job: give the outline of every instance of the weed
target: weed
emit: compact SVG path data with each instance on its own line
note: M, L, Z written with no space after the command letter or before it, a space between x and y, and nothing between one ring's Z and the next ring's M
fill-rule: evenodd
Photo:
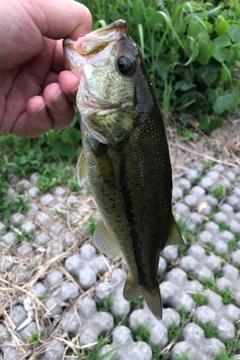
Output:
M204 249L205 249L207 255L211 255L209 254L214 253L214 249L215 249L213 244L211 243L207 243L204 245Z
M208 301L208 300L207 296L200 293L196 293L192 295L193 299L196 303L198 306L202 306L207 305Z
M189 322L190 318L188 312L183 308L182 307L179 311L179 313L181 320L181 326L182 328Z
M225 194L225 189L223 185L221 184L218 185L212 189L212 195L217 198L222 198Z
M26 240L29 239L33 239L35 235L35 230L31 230L30 232L27 232L24 230L21 231L14 227L13 226L13 230L15 235L15 239L13 243L8 249L8 251L9 251L14 247L20 244Z
M81 190L80 189L79 184L77 182L74 178L70 178L67 182L67 185L70 190L77 193Z
M51 293L47 292L46 293L39 297L39 300L43 302L43 301L47 299L50 294Z
M189 360L189 358L190 354L189 356L190 351L188 350L184 352L183 351L181 355L177 355L176 358L176 360Z
M85 359L86 360L103 360L107 358L111 360L119 360L119 358L120 357L116 356L117 348L113 349L102 355L99 354L101 347L102 347L108 344L109 344L110 340L107 338L100 337L97 344L92 350L86 351L85 350L83 354L82 355L76 346L74 346L74 350L77 356L77 359L81 360ZM110 359L109 357L110 355Z
M228 246L229 252L233 251L237 246L238 242L236 240L232 240L228 242Z
M94 232L99 224L98 220L97 222L93 217L90 217L88 220L88 227L86 228L86 232L87 232L92 235L94 234Z
M223 276L223 274L222 269L215 269L214 271L213 269L214 278L215 280Z
M65 209L59 210L55 209L54 212L54 214L59 216L63 219L66 220L67 216Z
M7 192L7 188L1 187L1 178L0 181L0 191L2 195L2 198L0 204L0 217L4 224L7 230L9 227L9 222L11 214L16 212L21 213L26 213L30 208L30 204L29 206L28 199L24 196L16 195L13 197L9 197Z
M214 279L207 278L203 278L201 281L204 287L209 289L215 292L218 292L218 288Z
M33 330L30 335L29 338L29 343L32 343L38 341L39 337L38 333L34 330Z
M86 191L87 196L92 195L92 190L90 186L88 184L87 189L87 193Z
M175 343L182 341L182 334L183 330L182 326L176 325L178 324L172 324L168 329L168 339L169 343L177 344Z
M229 227L226 223L227 222L220 222L222 223L218 223L220 229L224 231L227 230L228 232L230 228Z
M130 302L130 307L131 311L132 311L142 308L142 298L138 297L139 298L136 298Z
M221 350L217 356L212 359L214 360L234 360L234 356L232 352L232 354L227 352L228 351L224 350L222 352Z
M112 294L109 295L109 296L102 301L101 302L99 306L99 311L102 312L111 312L112 298Z
M177 247L178 255L180 258L181 258L185 256L186 256L187 250L188 249L184 246L179 246Z
M226 286L221 292L222 300L224 305L232 304L234 301L234 300L231 290Z
M137 327L134 331L133 337L134 341L143 341L149 343L149 333L150 325L148 325L143 327L141 326Z
M187 219L187 220L181 218L181 217L176 220L176 221L180 231L183 237L186 244L186 245L190 243L195 241L198 234L198 231L200 231L200 229L198 230L192 230L190 229L191 221Z
M32 263L30 265L31 270L32 269L34 269L38 267L38 263L36 262Z
M200 174L199 173L195 179L194 178L195 183L199 183L202 179L202 175Z
M234 338L234 339L226 343L226 350L227 354L236 354L238 350L240 350L239 334L237 334Z
M214 164L214 161L210 160L208 160L202 159L201 162L204 166L204 169L207 171L211 169Z
M213 325L211 321L210 321L206 323L199 323L199 324L202 328L204 331L205 337L208 338L213 338L217 337L217 335L219 331L219 330L216 329Z

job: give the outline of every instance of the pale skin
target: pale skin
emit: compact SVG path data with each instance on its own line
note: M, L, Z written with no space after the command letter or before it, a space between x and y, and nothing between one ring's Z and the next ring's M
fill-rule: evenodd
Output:
M79 80L70 70L66 70L64 66L64 59L62 47L62 39L68 37L74 40L92 30L92 19L89 10L82 5L72 0L0 0L0 126L0 132L27 137L37 137L52 129L62 129L66 127L72 122L74 114L74 103Z

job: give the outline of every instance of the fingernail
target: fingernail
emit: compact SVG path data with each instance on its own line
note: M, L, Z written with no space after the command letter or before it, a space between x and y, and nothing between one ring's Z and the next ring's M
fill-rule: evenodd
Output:
M59 91L54 97L53 102L55 107L59 110L64 110L66 109L68 104L67 105L67 101L62 91Z
M76 95L77 91L78 91L79 85L77 87L72 90L71 91L72 94Z
M45 117L47 114L47 109L45 104L43 105L42 106L38 111L39 112L37 112L40 117Z

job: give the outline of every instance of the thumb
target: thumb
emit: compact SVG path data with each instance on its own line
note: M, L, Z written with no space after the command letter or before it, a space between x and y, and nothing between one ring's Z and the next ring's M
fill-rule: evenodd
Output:
M59 39L67 37L70 37L75 40L79 37L84 35L92 30L92 18L90 12L87 7L73 0L43 0L39 1L34 1L28 12L32 18L42 34L42 35L52 39Z

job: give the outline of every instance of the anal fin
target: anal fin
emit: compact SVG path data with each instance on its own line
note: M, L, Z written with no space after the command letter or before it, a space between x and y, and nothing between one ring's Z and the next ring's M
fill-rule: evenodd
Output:
M175 221L174 217L172 217L172 223L170 229L169 236L168 234L168 239L166 245L166 246L171 245L185 245L184 241L182 237L178 227Z
M106 255L110 258L117 258L122 256L122 252L117 241L103 220L100 224L98 227L95 231L93 237L93 243L98 249L98 250Z
M87 165L85 155L83 149L84 148L82 148L77 164L77 178L79 186L82 187L82 186L85 182L87 178Z

